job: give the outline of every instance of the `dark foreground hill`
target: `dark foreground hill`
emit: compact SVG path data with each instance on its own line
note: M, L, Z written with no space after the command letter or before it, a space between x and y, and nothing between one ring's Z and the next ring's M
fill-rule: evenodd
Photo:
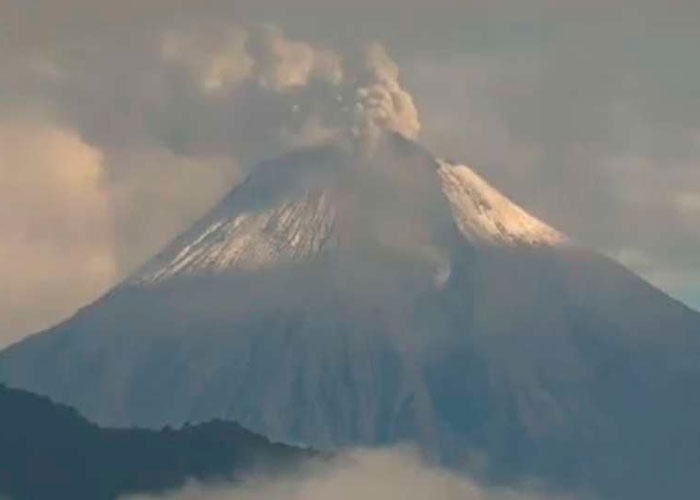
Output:
M232 423L218 421L174 430L166 428L160 431L120 429L104 429L90 423L69 407L52 403L49 399L0 385L0 498L7 496L14 500L108 500L130 493L154 493L180 486L189 478L203 480L230 479L241 473L260 468L272 472L286 471L303 458L311 456L311 452L271 442Z

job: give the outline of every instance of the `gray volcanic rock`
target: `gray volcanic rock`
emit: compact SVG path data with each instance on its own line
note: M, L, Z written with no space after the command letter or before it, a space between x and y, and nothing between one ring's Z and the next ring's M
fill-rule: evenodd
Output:
M414 142L387 133L370 155L341 142L301 151L261 165L215 209L115 289L62 324L23 341L0 354L0 380L66 402L101 424L158 426L227 417L273 439L305 443L318 449L415 441L428 455L457 468L479 462L486 478L501 481L534 476L560 487L605 494L606 498L658 498L673 490L673 498L696 498L700 479L700 316L606 258L581 248L495 191L469 168L434 158Z

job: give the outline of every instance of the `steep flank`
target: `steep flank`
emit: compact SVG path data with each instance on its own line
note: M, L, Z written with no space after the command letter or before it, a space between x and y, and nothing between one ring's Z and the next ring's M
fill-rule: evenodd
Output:
M548 246L566 243L567 239L564 235L531 215L504 196L492 187L470 168L463 165L453 164L439 159L438 173L441 179L444 191L451 204L453 215L462 234L472 243L516 245Z

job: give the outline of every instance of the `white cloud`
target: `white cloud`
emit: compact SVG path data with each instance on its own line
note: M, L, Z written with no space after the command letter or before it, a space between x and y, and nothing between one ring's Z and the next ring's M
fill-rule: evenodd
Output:
M103 183L104 166L102 156L98 150L84 143L74 131L31 119L22 120L0 121L0 198L2 202L0 213L0 279L4 292L0 296L0 346L17 339L22 335L46 326L55 319L72 313L77 307L94 298L112 282L116 274L115 263L112 214L109 202L109 195Z
M492 488L481 486L476 482L463 476L425 464L416 453L409 450L394 449L390 450L359 450L346 453L328 463L315 463L293 477L285 476L279 477L254 476L242 480L235 485L206 485L192 482L180 490L161 496L134 496L124 500L239 500L477 500L552 500L556 497L540 492L534 485L525 485L515 488Z

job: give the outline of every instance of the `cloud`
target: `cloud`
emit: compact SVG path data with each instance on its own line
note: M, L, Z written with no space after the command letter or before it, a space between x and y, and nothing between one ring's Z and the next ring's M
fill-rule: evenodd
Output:
M399 72L397 64L391 59L382 45L375 43L366 47L359 62L351 73L351 78L355 79L356 94L355 111L357 116L360 133L367 133L367 129L386 129L396 131L409 138L417 138L420 130L420 122L415 104L411 95L398 84Z
M328 464L319 463L306 468L304 472L291 477L253 477L243 480L236 485L208 485L192 483L177 491L157 497L145 496L134 496L124 500L218 500L356 500L424 500L428 498L437 500L552 500L556 497L542 493L533 485L523 485L517 488L490 488L481 486L476 482L460 475L425 464L416 453L409 450L359 450L345 453Z
M312 80L319 80L335 85L341 84L343 77L343 70L338 55L329 50L317 49L306 43L288 39L279 28L268 25L264 25L255 29L250 33L247 47L253 62L252 70L256 79L262 86L281 91L307 86Z
M52 319L70 314L78 307L94 298L112 282L116 275L112 218L108 193L102 185L104 169L100 152L84 143L75 132L27 118L0 122L0 192L3 208L0 212L0 279L5 290L0 299L0 315L1 319L0 346L15 340L22 335L46 326Z
M292 142L298 144L308 133L310 141L315 139L319 129L326 128L324 137L353 128L356 134L366 134L375 129L390 129L412 138L417 137L420 127L418 112L411 96L399 83L399 68L380 43L363 44L355 50L339 52L288 38L279 28L269 25L245 27L216 26L204 36L198 31L188 37L174 36L166 41L164 54L168 60L185 63L196 74L201 88L207 93L232 94L253 102L249 107L256 113L268 108L275 119L265 122L265 129L280 128L277 141L297 137ZM269 105L274 101L276 112Z

